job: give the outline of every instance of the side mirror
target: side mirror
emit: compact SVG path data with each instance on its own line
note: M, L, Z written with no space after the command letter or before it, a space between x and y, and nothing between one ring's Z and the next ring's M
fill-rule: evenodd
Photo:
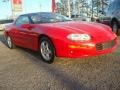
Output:
M31 30L33 27L29 24L24 24L22 25L21 26L21 27L26 29Z

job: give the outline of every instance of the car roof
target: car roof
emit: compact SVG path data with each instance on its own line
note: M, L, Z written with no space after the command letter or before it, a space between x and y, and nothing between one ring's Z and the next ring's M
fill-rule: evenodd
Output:
M30 16L36 14L51 14L53 12L38 12L34 13L30 13L19 15L22 16Z

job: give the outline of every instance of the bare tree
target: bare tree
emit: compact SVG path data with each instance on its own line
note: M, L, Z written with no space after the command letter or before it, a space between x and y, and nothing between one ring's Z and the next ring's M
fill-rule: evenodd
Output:
M92 8L91 6L92 13L92 17L97 16L98 18L99 14L99 11L103 10L107 7L105 6L108 6L110 0L91 0L91 2Z
M107 7L110 0L89 0L91 1L85 0L70 0L71 12L72 15L79 15L83 14L87 15L87 16L92 18L95 17L99 17L100 13L100 12L98 11L103 10L106 8L106 5ZM60 8L59 12L60 10L61 14L68 15L68 5L67 0L61 0L60 6L59 10Z

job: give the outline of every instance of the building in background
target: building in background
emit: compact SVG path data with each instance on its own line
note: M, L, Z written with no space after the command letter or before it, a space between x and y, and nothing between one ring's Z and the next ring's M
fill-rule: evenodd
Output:
M6 1L6 3L10 2L11 10L12 14L6 18L10 19L15 19L18 15L22 13L23 10L22 3L23 5L22 0L3 0L4 4Z
M23 9L22 6L22 0L11 0L11 2L12 8L11 6L12 10L12 17L15 18L20 14L21 14Z
M15 12L22 12L22 0L12 0L12 10Z

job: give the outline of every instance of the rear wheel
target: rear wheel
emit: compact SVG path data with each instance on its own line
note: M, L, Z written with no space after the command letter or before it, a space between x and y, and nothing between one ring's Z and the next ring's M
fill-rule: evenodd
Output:
M7 44L7 46L11 49L15 48L15 45L14 45L10 36L7 36L6 40Z
M119 30L118 23L115 21L113 21L112 26L112 31L117 34L118 34L118 28Z
M40 45L39 43L40 46L39 47L40 53L42 60L50 64L54 61L55 54L54 47L52 43L48 38L44 37L43 36L40 40Z

